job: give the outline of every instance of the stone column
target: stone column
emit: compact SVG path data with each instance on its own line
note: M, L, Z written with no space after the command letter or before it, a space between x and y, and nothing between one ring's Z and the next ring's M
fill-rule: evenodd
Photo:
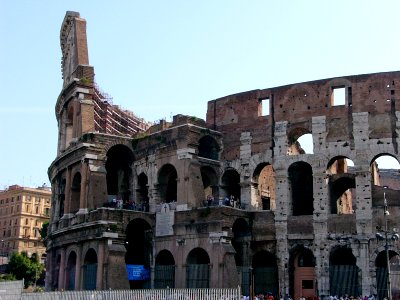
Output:
M66 182L65 191L64 210L64 215L69 214L70 212L71 193L71 170L72 169L68 168L66 170Z
M101 290L105 288L103 285L103 271L105 256L104 245L104 241L100 242L99 241L98 248L97 266L96 283L96 290Z
M82 283L81 279L82 271L82 248L80 247L79 246L76 250L76 256L75 275L75 290L81 290L82 288Z
M81 163L81 180L80 199L80 203L79 210L77 214L83 214L87 213L87 196L88 170L88 163L86 159L83 159Z
M364 164L357 166L356 172L356 204L355 202L356 209L355 211L356 215L357 235L365 235L372 234L372 220L371 218L372 214L371 181L371 177L369 163L365 162Z
M66 253L65 249L61 249L60 252L60 261L58 283L58 289L61 290L65 290L65 286L66 282L65 281L66 263Z
M359 255L357 258L357 265L361 270L361 276L362 284L361 288L362 292L361 295L369 295L371 294L372 280L370 275L369 260L369 241L366 237L365 239L359 240Z

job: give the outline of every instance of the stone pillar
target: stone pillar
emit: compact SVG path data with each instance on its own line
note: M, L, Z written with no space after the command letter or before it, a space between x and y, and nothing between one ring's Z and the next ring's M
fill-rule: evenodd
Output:
M81 281L82 273L82 248L80 247L79 246L76 250L76 257L75 276L75 290L82 290L82 279Z
M66 282L65 281L66 263L66 253L65 249L61 249L60 252L60 263L58 283L58 289L61 290L65 290L65 286Z
M98 248L97 266L96 283L96 290L102 290L106 287L103 286L103 273L105 256L104 245L104 241L100 242L99 241Z
M370 295L372 292L371 288L372 286L372 279L370 275L369 260L369 241L366 237L365 239L359 240L359 254L357 258L357 265L361 270L361 278L362 282L361 291L362 291L361 295Z
M70 212L71 193L71 170L72 169L68 168L66 170L66 182L65 191L64 210L64 215L69 214Z
M371 220L372 212L371 184L371 176L370 172L369 163L365 162L364 164L357 166L356 172L356 204L355 202L356 209L355 211L356 215L357 235L367 235L372 234L372 218Z
M80 199L80 203L79 210L77 214L83 214L87 213L87 194L88 174L88 164L87 160L83 159L81 163L81 180Z

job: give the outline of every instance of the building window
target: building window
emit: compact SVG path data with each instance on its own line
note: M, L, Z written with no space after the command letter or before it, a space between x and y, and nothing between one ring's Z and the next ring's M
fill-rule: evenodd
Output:
M332 106L336 106L345 105L346 103L346 88L344 87L333 87L332 92L331 104Z
M39 214L39 206L37 206L36 209L36 214Z

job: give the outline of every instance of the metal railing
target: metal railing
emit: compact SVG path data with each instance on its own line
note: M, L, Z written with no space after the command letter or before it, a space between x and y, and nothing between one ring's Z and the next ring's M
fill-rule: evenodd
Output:
M227 288L191 289L158 289L136 290L112 290L90 291L66 291L34 293L23 293L20 300L97 300L151 300L155 299L164 300L241 300L241 294L240 287L237 288Z

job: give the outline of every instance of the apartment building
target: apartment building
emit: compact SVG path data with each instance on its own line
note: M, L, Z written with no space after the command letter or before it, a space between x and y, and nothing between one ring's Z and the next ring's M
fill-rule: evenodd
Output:
M36 252L43 260L45 256L45 247L41 238L40 231L44 223L48 221L50 216L50 207L51 189L45 186L36 188L24 187L13 185L4 190L0 191L0 252L1 256L0 263L6 263L9 256L14 252L27 252L29 256Z

